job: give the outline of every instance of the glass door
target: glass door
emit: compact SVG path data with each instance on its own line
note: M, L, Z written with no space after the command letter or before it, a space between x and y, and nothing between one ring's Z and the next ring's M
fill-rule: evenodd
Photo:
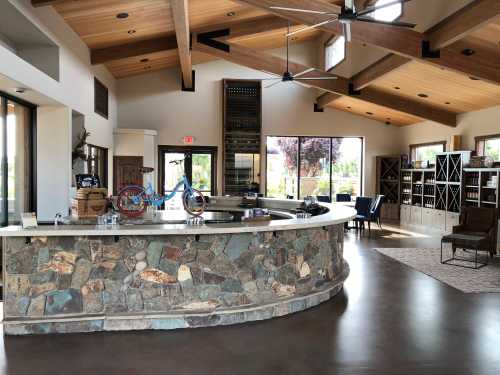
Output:
M201 191L205 196L216 195L216 165L217 147L192 147L170 146L159 146L160 173L159 177L160 185L160 193L164 194L168 194L172 192L177 184L181 181L185 174L193 188ZM182 186L177 195L165 204L166 209L182 209L182 204L181 195L183 188ZM171 161L184 160L184 162L179 164L171 163Z

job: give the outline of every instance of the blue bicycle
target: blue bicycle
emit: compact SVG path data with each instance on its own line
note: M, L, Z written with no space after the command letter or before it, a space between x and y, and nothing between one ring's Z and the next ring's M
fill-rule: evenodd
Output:
M198 190L194 189L189 182L185 174L183 174L182 179L175 187L171 193L163 196L156 193L155 192L151 183L147 184L146 188L136 185L131 185L124 188L118 193L117 205L120 212L129 217L134 217L141 216L145 211L147 206L153 206L158 207L162 206L165 202L171 200L183 187L182 198L183 208L191 215L196 217L202 215L205 210L207 205L206 200L202 193ZM170 164L180 165L184 159L171 161Z

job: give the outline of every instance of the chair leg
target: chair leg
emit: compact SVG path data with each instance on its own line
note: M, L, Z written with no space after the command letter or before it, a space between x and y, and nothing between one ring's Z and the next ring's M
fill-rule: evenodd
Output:
M368 226L369 236L371 236L371 220L368 221Z

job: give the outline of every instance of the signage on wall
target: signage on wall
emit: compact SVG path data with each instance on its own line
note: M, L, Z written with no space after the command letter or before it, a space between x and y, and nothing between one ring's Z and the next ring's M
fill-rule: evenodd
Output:
M195 140L193 136L184 136L183 139L183 143L186 145L190 145L194 144L194 140Z

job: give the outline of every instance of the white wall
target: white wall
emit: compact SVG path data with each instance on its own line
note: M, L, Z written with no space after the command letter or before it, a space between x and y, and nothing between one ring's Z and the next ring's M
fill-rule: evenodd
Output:
M446 140L449 148L450 140L451 135L462 135L462 150L474 150L475 146L475 137L485 135L500 134L500 106L498 106L478 111L463 114L458 116L458 125L454 128L445 126L429 121L401 128L401 153L409 153L408 145L414 144Z
M43 32L60 47L60 80L56 81L21 59L14 53L0 44L0 74L9 78L30 90L30 98L35 99L34 104L43 104L48 101L55 102L71 116L71 110L75 110L85 116L85 126L91 134L87 142L109 149L109 174L108 178L111 190L112 178L113 131L116 126L117 110L115 80L104 66L91 67L89 50L83 42L64 21L58 13L51 7L33 8L29 0L8 0L15 6ZM67 198L70 187L71 181L64 185L50 183L45 177L53 171L52 164L57 165L62 162L56 158L63 156L58 152L51 153L51 149L45 149L48 138L43 138L43 134L48 134L52 129L57 128L65 133L69 131L70 138L66 141L71 142L71 121L63 121L63 116L54 116L52 121L62 121L56 124L39 120L38 125L39 138L38 151L44 163L38 163L38 183L39 197L43 197L42 191L50 191L64 201L65 207L57 207L61 211L69 205ZM109 118L106 119L94 113L94 75L109 88ZM39 217L50 215L55 212L39 200ZM71 155L64 153L68 159L64 161L65 168L71 168ZM46 111L50 112L54 109L41 106L39 112L43 118ZM0 89L14 95L13 87L0 87ZM70 175L71 171L66 169L57 172L62 175ZM59 139L60 134L54 136Z
M140 128L158 130L158 145L182 145L182 136L194 135L196 145L215 146L219 147L218 186L221 182L222 98L222 78L255 79L269 77L265 74L223 61L215 61L196 66L196 93L180 91L179 69L166 70L124 79L118 81L118 123L120 128ZM375 187L375 156L399 152L398 139L398 129L368 119L332 109L326 109L325 113L313 113L314 98L318 95L316 90L304 88L288 83L263 90L263 135L362 136L366 139L364 188L366 194L373 194ZM294 45L291 52L293 59L302 63L315 64L309 57L315 57L316 53L314 44ZM283 51L272 51L277 55Z
M37 115L38 126L37 137L38 152L37 155L37 191L38 219L41 221L52 221L57 213L64 215L68 213L70 194L69 187L71 184L71 134L72 112L66 107L50 107L46 106L38 108Z

